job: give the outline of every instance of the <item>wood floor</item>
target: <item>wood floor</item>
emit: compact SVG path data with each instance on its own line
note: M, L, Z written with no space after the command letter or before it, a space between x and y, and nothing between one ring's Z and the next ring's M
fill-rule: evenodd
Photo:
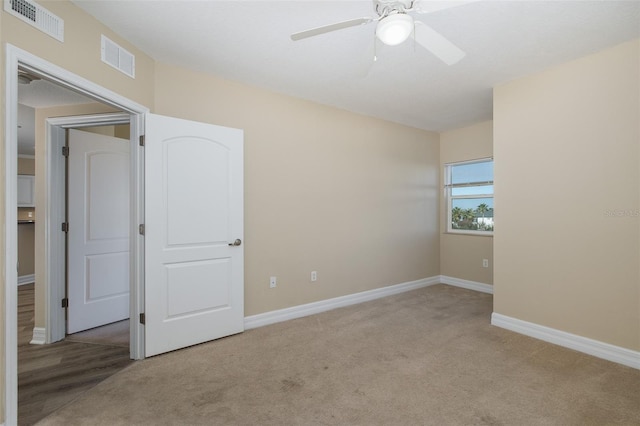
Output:
M31 345L34 323L34 284L19 286L18 294L18 425L31 425L55 411L98 383L132 363L129 357L129 348L127 347L64 341L46 345Z

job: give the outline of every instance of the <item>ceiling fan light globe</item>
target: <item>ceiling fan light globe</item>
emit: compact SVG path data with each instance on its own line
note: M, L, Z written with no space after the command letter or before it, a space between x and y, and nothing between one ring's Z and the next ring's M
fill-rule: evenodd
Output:
M377 37L385 44L392 46L400 44L406 40L413 30L414 23L411 16L401 13L396 13L388 16L380 20L377 25L376 32Z

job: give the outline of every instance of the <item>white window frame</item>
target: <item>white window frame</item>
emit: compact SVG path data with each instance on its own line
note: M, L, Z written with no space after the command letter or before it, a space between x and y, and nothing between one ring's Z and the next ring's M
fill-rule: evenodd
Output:
M451 216L453 200L457 199L494 198L494 194L479 194L455 196L452 195L452 189L473 186L483 186L494 185L494 181L481 181L456 184L451 184L451 172L453 167L467 164L471 164L487 162L494 162L492 157L485 158L456 162L446 163L444 166L444 191L446 202L446 220L447 224L446 231L448 233L472 235L493 236L493 231L478 230L454 229L452 226L452 218Z

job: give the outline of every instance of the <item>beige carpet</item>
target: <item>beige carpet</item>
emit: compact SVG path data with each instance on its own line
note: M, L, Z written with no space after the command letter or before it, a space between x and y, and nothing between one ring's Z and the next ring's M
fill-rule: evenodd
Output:
M640 371L595 358L491 326L492 296L441 284L383 299L249 331L238 335L138 362L101 383L78 399L42 421L43 425L611 425L640 425Z
M98 344L112 346L129 347L130 334L129 325L129 320L124 320L103 326L65 336L65 340L75 342Z

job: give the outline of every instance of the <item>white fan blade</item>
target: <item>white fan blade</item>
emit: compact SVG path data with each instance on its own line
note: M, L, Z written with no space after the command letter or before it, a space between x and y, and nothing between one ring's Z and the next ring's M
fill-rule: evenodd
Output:
M419 21L415 21L415 26L414 37L416 42L432 53L448 65L452 65L460 61L466 54L455 45L433 29L427 25Z
M350 20L328 25L315 28L292 34L290 38L294 41L306 38L311 37L330 32L347 28L355 26L362 25L366 24L374 20L375 18L365 17Z
M414 7L414 11L421 14L428 13L464 5L470 3L476 2L482 0L420 0Z

